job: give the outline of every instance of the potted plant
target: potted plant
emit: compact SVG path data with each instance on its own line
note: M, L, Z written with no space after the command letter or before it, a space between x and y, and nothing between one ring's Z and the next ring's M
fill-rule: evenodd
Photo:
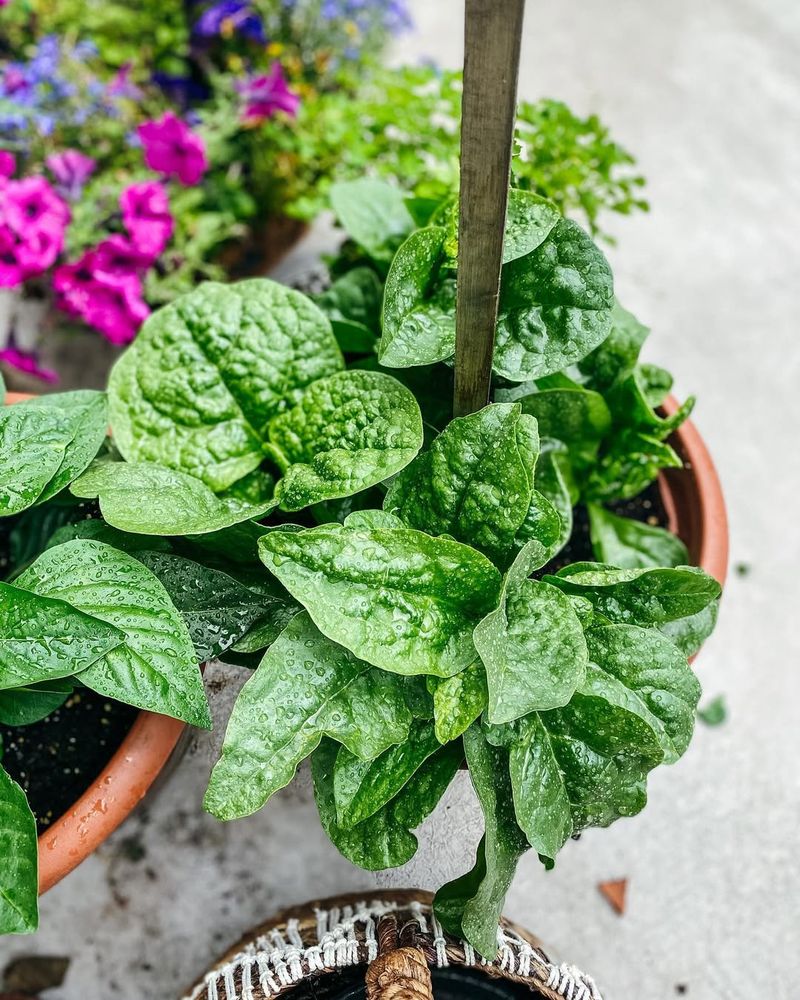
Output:
M344 855L369 869L403 864L415 851L414 829L430 811L465 758L488 822L475 870L437 895L439 918L487 955L516 858L532 846L549 867L568 836L643 808L647 772L682 755L691 734L700 688L686 661L712 628L720 583L688 562L684 548L666 529L679 505L665 484L662 511L650 502L619 510L678 458L666 441L689 412L657 413L667 378L637 361L644 330L614 303L611 270L589 235L531 192L511 191L495 366L497 401L466 417L447 419L453 326L454 212L447 201L418 229L399 190L366 182L334 192L341 219L360 204L361 221L348 223L362 262L341 275L316 305L301 294L261 278L226 286L209 282L152 315L112 373L107 394L113 445L106 445L102 394L89 405L59 395L7 409L6 438L24 488L8 489L14 503L53 503L67 486L74 497L97 502L90 518L68 520L5 588L17 604L1 626L5 636L18 617L46 637L50 614L74 631L77 650L59 658L28 656L4 687L14 690L65 674L115 697L201 724L208 722L196 664L219 653L256 666L236 703L206 797L206 808L226 820L255 811L310 757L322 823ZM180 646L165 656L144 639L135 668L108 672L129 616L106 609L94 591L129 608L131 585L141 577L150 623ZM32 864L32 821L8 780L6 796L16 808L19 864L8 869L4 891L14 899ZM589 539L575 530L574 503L588 502ZM576 299L567 272L587 291Z

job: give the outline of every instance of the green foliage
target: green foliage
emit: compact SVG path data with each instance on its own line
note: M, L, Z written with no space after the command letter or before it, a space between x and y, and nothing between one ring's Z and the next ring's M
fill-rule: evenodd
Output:
M315 101L301 104L295 129L287 130L278 119L265 123L258 141L259 172L273 181L275 202L281 201L289 215L310 220L326 207L329 189L336 181L356 179L366 174L395 181L418 197L417 204L436 203L449 196L457 185L461 91L461 73L422 67L385 68L376 66L356 77L340 80L343 89L319 92ZM582 119L561 102L545 99L536 103L522 102L518 109L513 175L515 186L554 202L560 212L586 223L593 234L602 234L602 216L609 211L625 215L648 207L641 193L645 180L636 172L634 158L614 140L596 115Z
M0 846L2 850L3 864L0 868L0 930L4 933L29 933L35 930L38 924L38 849L35 820L22 788L8 776L0 765Z
M511 192L492 403L468 416L450 419L453 306L457 256L456 203L419 193L412 201L371 179L337 187L332 198L352 243L333 267L337 280L316 302L261 278L229 287L209 282L155 313L112 373L108 397L113 447L103 447L104 397L59 397L3 413L9 524L20 530L38 510L59 512L35 522L11 580L0 584L0 717L30 721L55 706L73 683L204 726L210 723L197 663L219 655L255 668L236 701L205 798L206 809L227 820L260 810L309 758L322 826L344 856L370 870L405 864L418 848L414 831L440 800L464 757L486 821L474 868L436 894L438 917L488 958L495 952L497 921L519 857L531 847L549 868L568 837L637 813L646 804L648 772L683 755L691 738L700 689L686 659L713 629L721 587L688 560L683 544L660 527L619 517L603 503L636 494L674 454L667 440L691 405L670 416L659 410L670 377L638 360L646 329L614 303L609 266L589 236L534 193ZM587 502L596 563L552 564L572 534L573 505ZM29 827L12 788L11 846L20 852L18 898L29 898L34 873L24 862ZM79 520L66 489L78 498L99 499L101 517ZM0 910L3 929L33 926L35 915L24 911Z

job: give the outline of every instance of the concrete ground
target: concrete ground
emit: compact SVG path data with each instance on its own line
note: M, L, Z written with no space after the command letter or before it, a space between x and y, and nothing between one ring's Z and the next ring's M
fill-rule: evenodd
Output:
M797 616L800 545L798 444L800 366L797 234L800 230L800 6L793 0L595 0L591 3L530 0L523 44L521 95L562 97L581 112L598 111L637 157L648 180L653 212L614 224L621 241L611 254L620 298L655 329L647 356L673 368L680 393L699 393L696 420L718 464L730 509L732 566L718 631L697 664L708 697L723 692L730 716L719 728L700 727L691 750L676 767L659 770L650 780L650 804L644 814L568 844L554 872L546 874L533 856L524 860L508 900L507 913L537 931L554 953L593 974L611 1000L794 998L799 980L800 866L797 854L800 813L800 637ZM249 926L288 902L376 884L337 855L319 828L305 777L257 816L225 827L199 811L215 737L199 737L165 787L94 856L42 900L42 929L35 937L0 942L0 961L30 953L72 956L66 981L47 1000L167 1000ZM461 781L422 831L419 857L405 869L381 877L380 884L433 886L467 867L481 827L470 791ZM460 0L414 1L417 32L402 43L397 58L429 56L454 67L461 58ZM627 912L617 917L598 892L597 882L620 877L629 878ZM324 232L300 249L282 269L287 278L307 267ZM223 719L233 690L214 691L215 716Z

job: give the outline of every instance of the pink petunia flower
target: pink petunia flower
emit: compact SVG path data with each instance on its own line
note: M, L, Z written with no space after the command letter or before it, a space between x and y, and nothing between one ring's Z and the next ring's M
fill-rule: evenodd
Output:
M51 227L31 229L28 234L19 237L16 249L17 259L20 265L24 269L26 278L41 274L54 264L63 247L63 229L59 231Z
M126 344L134 339L141 325L150 313L149 308L142 298L142 283L137 275L116 276L96 275L95 280L89 292L83 313L86 322L104 334L109 341L115 344Z
M203 139L192 132L188 125L169 110L160 120L147 122L138 126L137 132L143 145L145 162L150 168L167 176L174 177L187 186L195 185L200 181L208 167L208 162Z
M27 279L41 274L53 265L63 247L63 229L45 228L31 228L25 235L21 235L6 224L0 224L0 287L16 287Z
M2 205L0 207L0 221L4 222L23 239L27 239L31 232L46 230L59 240L63 240L64 230L70 218L69 208L43 176L32 176L17 180L9 180L4 184Z
M93 251L89 250L77 262L63 264L54 270L53 274L52 285L56 295L56 303L59 308L72 315L80 316L84 313L89 296L94 286L95 280L92 267Z
M0 178L9 178L13 176L16 168L16 159L13 153L6 150L0 150Z
M61 153L52 155L46 158L46 163L57 183L57 190L65 196L74 201L78 198L86 182L96 168L96 160L74 149L68 149Z
M162 184L156 181L132 184L121 193L120 202L124 224L133 245L139 252L153 260L162 252L172 234L174 227L174 221L169 209L168 196Z
M24 281L26 276L25 271L18 258L18 237L7 225L0 225L0 287L7 288L15 288Z
M281 111L291 117L295 117L300 103L300 97L289 89L282 67L279 62L274 62L268 74L258 76L241 83L237 87L245 102L242 113L243 121L254 126L273 116L277 111Z
M123 277L131 274L135 274L147 268L152 262L152 258L138 249L132 242L122 235L115 234L100 242L93 250L90 264L92 271L95 275L117 276Z

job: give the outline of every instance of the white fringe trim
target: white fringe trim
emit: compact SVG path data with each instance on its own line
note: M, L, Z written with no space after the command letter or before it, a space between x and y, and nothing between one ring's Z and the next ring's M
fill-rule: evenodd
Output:
M273 996L292 983L297 983L310 974L374 961L377 956L376 922L383 914L399 911L410 911L419 924L422 934L432 934L439 968L447 966L446 939L441 926L428 905L415 901L402 903L378 900L370 900L328 911L316 910L316 943L305 945L300 935L296 918L267 932L247 945L227 963L209 972L184 1000L256 1000L253 990L256 980L265 998ZM498 927L498 956L492 961L481 958L467 942L461 942L467 966L493 966L522 977L531 977L533 986L542 983L568 1000L604 1000L594 980L569 964L553 965L544 954L511 930ZM364 943L359 942L355 930L363 925ZM241 992L236 991L237 976L241 983Z

